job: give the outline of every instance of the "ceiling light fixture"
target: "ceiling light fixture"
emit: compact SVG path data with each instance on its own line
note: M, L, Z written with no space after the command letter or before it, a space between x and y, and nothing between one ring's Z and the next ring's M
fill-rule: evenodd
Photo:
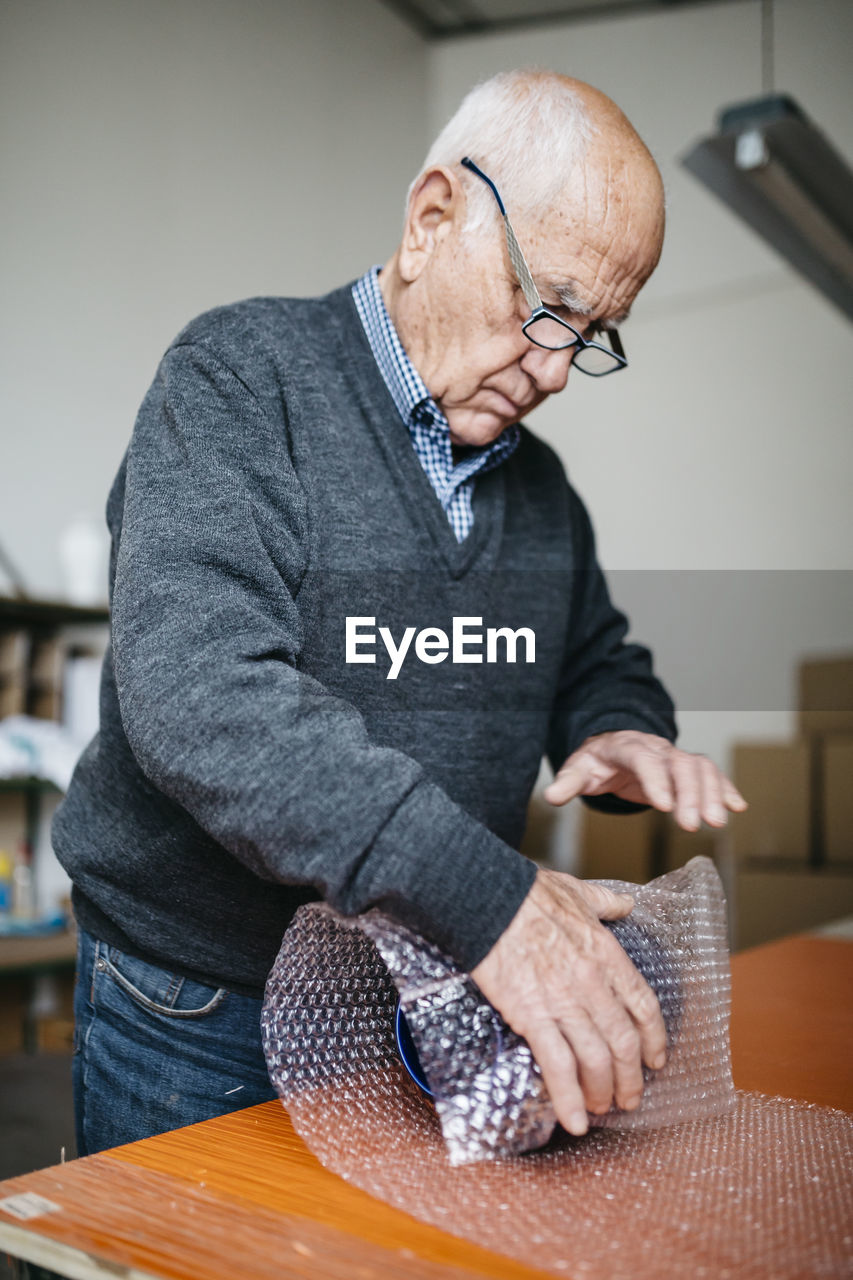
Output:
M761 97L720 111L717 134L696 143L680 162L781 254L792 266L853 320L853 170L791 97L767 92ZM764 3L763 47L764 68L772 64L772 38L767 40L767 31L772 29L772 5Z

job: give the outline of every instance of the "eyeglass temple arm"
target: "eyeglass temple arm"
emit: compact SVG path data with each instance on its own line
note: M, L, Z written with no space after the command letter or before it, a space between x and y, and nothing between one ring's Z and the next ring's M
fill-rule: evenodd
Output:
M511 262L528 306L534 311L542 306L542 301L515 235L501 197L493 181L468 157L462 157L461 165L475 174L488 185L494 195L504 222L508 250Z
M476 164L476 163L467 156L462 158L461 165L475 174L489 186L497 202L502 217L506 218L506 210L501 197L495 184Z

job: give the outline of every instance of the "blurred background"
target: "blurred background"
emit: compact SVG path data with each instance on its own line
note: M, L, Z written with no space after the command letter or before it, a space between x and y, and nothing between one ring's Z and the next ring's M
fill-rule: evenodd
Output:
M853 157L853 7L845 0L687 0L658 3L483 0L4 0L0 9L0 145L2 149L0 550L0 922L0 1072L10 1173L58 1159L58 1132L71 1153L66 1092L72 936L61 924L68 887L49 849L48 822L76 751L93 729L98 660L105 639L106 496L161 353L190 317L207 308L251 295L324 293L391 255L400 229L406 190L434 136L472 84L501 69L534 64L574 74L612 95L656 155L668 192L668 232L662 260L623 334L631 369L620 379L571 379L567 391L533 414L530 425L558 450L592 514L611 588L680 704L681 743L734 770L754 806L722 844L705 832L686 838L651 814L623 821L587 815L575 804L557 816L534 798L526 851L565 869L642 880L701 852L716 856L728 888L736 947L853 911L853 695L853 456L850 321L681 166L687 150L714 131L719 110L772 89L792 95L848 161ZM42 1140L26 1082L50 1050L61 1114Z

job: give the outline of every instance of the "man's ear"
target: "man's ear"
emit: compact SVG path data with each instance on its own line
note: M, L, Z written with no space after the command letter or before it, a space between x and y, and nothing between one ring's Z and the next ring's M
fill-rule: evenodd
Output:
M438 245L455 225L463 225L465 214L465 195L460 182L452 170L443 166L435 166L425 171L417 180L411 192L398 259L398 266L401 277L406 283L412 283L420 276Z

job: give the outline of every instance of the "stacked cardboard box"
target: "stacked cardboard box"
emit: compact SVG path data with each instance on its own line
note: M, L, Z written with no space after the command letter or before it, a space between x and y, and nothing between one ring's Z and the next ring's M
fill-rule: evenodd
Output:
M34 638L31 651L27 708L29 714L39 718L60 720L62 708L62 688L65 647L63 640L59 636L52 635Z
M750 803L750 810L733 818L726 843L733 870L734 914L734 943L738 949L809 928L853 913L853 657L805 661L799 669L798 739L791 743L738 745L734 753L734 780Z
M21 628L0 629L0 719L24 713L41 718L59 719L62 707L62 687L65 647L61 638L54 634L46 634Z
M746 743L734 747L732 778L750 804L746 813L732 816L722 835L708 830L690 834L678 828L671 816L648 811L632 816L617 816L586 810L582 819L580 873L584 878L612 878L641 883L681 865L699 853L715 858L729 902L732 949L740 949L853 914L853 656L804 662L799 669L798 737L794 742Z
M581 829L580 874L583 878L616 879L637 883L642 883L683 865L696 855L716 856L714 833L704 830L693 833L684 831L677 826L672 816L651 810L629 815L606 814L584 807Z
M826 865L853 868L853 730L847 734L834 734L823 741L821 762L822 802L820 825Z
M21 714L26 710L30 641L28 633L20 629L10 629L5 631L0 631L0 719L9 716Z
M36 1043L27 1043L27 1021L33 998L32 976L0 973L0 1057L36 1050L44 1052L69 1053L73 1047L73 972L64 970L53 975L50 987L42 991L42 1008L34 1022L30 1033Z

